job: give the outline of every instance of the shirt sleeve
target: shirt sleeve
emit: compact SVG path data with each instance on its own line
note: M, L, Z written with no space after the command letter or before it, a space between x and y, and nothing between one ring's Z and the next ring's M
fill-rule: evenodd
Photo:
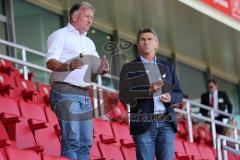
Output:
M59 60L62 53L64 43L64 39L62 35L58 32L56 32L52 33L48 38L47 45L48 50L47 48L46 62L50 60L50 59L54 59Z

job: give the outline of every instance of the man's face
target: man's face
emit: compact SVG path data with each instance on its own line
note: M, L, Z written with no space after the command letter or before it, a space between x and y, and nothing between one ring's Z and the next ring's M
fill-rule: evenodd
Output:
M217 89L217 85L212 82L211 81L208 85L208 90L211 94L212 93Z
M153 33L149 32L145 33L143 33L139 36L139 40L137 45L138 47L139 52L144 55L154 54L154 56L156 52L159 44L155 37Z
M85 7L81 7L76 15L73 15L72 20L72 21L76 28L77 29L82 33L87 32L91 26L92 24L94 14L93 10Z

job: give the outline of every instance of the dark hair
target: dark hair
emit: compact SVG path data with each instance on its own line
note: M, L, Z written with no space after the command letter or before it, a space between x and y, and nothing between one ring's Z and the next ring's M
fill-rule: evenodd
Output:
M138 31L137 38L137 44L139 42L139 38L141 34L146 33L152 33L158 42L158 38L157 34L153 28L147 27L149 28L143 28Z
M212 83L216 85L217 83L215 79L209 79L207 82L207 84Z
M71 8L69 12L69 17L71 22L71 18L75 11L78 11L81 7L85 7L91 9L95 12L96 10L90 3L86 2L81 2L74 4Z

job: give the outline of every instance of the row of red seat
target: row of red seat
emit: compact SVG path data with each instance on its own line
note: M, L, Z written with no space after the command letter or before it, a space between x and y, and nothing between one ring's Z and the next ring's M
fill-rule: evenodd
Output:
M102 143L98 141L95 140L91 149L90 158L92 160L103 160L107 159L116 160L136 160L136 149L134 148L128 148L120 146L116 146L116 145Z
M14 141L16 145L19 149L24 149L33 148L38 152L42 152L51 155L56 155L54 156L60 155L60 149L61 151L60 142L60 128L56 116L49 107L44 107L40 105L32 103L28 103L21 100L17 100L0 96L0 120L4 125L8 133L10 139Z
M1 73L0 71L0 93L2 96L11 97L17 99L22 99L26 101L37 103L44 105L49 105L49 95L50 89L48 85L45 85L40 83L36 83L38 90L35 89L34 84L31 80L25 80L21 78L17 77L14 77L14 79L11 79L10 76L5 73Z
M199 144L212 146L212 138L210 130L209 130L204 127L193 124L193 134L194 142L198 143ZM180 121L178 125L178 128L179 130L176 137L179 138L186 140L188 140L188 129L187 122L185 121Z
M69 160L66 158L58 156L54 156L46 153L46 151L47 149L42 146L36 146L22 149L18 146L16 141L11 141L7 133L6 129L1 121L0 122L0 160L18 160L20 157L20 159L29 160ZM23 137L21 137L23 140L28 141L28 137L24 137L22 134Z
M92 149L93 150L91 155L95 158L98 159L104 158L117 160L128 159L132 160L136 159L135 152L135 146L132 138L129 133L129 126L124 123L114 122L110 122L106 120L100 119L94 119L94 139L95 143ZM192 160L196 159L203 160L212 160L216 159L216 155L215 151L212 146L204 144L189 143L188 141L178 137L176 137L175 142L175 160ZM128 154L127 158L124 157Z

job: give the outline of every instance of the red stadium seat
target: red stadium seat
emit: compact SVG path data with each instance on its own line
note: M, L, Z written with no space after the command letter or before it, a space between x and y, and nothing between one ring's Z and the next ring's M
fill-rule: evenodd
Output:
M2 123L6 126L13 124L15 124L21 121L22 119L21 114L20 116L20 112L17 101L14 100L9 98L3 97L0 96L0 119Z
M5 72L10 70L14 70L15 69L12 62L8 61L9 60L0 59L0 70L1 72Z
M47 118L45 112L44 107L40 105L32 103L28 103L24 101L19 101L19 105L22 115L26 118L47 122Z
M17 89L13 92L15 92L15 97L19 96L23 98L26 101L30 101L34 102L36 98L36 96L38 93L35 88L33 82L30 80L24 80L20 78L15 78L15 81Z
M42 84L37 82L36 85L38 89L38 92L41 94L49 96L50 94L50 86L45 84Z
M7 133L4 126L3 125L1 121L0 122L0 149L2 147L9 146L13 143L10 141Z
M35 101L38 103L43 103L48 106L50 102L49 101L50 90L50 86L49 85L45 85L40 83L36 83L36 85L38 89L38 93L39 93L36 97Z
M96 119L95 118L93 122L94 124L94 135L95 137L99 137L101 141L101 142L106 143L115 143L116 141L112 132L112 130L109 122L100 118Z
M35 138L39 145L43 146L44 148L44 153L48 155L55 156L60 156L61 151L60 138L60 128L56 116L51 110L49 107L45 107L45 112L47 116L48 126L48 127L43 129L37 130L34 131L34 134Z
M238 160L239 157L238 157L234 154L230 152L228 152L227 156L228 154L228 160Z
M34 136L38 144L39 145L44 147L44 149L43 153L48 154L46 155L56 156L60 156L61 154L61 145L58 137L53 127L52 126L48 126L48 127L43 129L37 130L34 131Z
M19 105L22 115L24 118L19 123L11 125L8 126L8 132L10 136L10 140L11 139L15 141L18 148L23 149L35 147L33 148L37 150L35 151L42 151L42 147L39 146L35 140L33 133L34 131L48 127L48 126L44 110L43 111L43 107L39 106L39 105L27 103L23 101L19 101Z
M199 127L198 130L199 135L200 139L200 144L212 145L212 140L210 130L209 132L206 128L202 127Z
M109 113L109 112L113 111L114 107L115 109L118 104L118 100L119 101L118 97L116 93L108 92L110 91L103 90L103 103L100 105L104 107L104 111L105 113Z
M15 143L9 140L9 138L5 129L1 122L0 123L0 149L1 147L0 154L0 160L2 159L15 160L20 158L18 157L22 157L19 159L30 160L38 160L39 157L39 160L40 160L40 157L37 156L36 152L28 150L29 151L25 150L24 151L16 148ZM7 159L5 158L8 157Z
M98 147L97 142L94 142L91 148L90 153L90 159L92 160L94 160L99 159L97 160L103 159L103 160L105 159L101 158L101 155Z
M199 142L200 140L199 132L198 131L198 127L195 125L192 126L193 134L194 142Z
M0 73L0 94L3 95L7 95L11 96L13 95L12 91L15 87L15 85L14 81L9 77L10 76L4 73Z
M12 79L17 78L15 77L22 79L23 79L23 75L19 72L19 70L14 67L13 63L7 60L1 59L0 62L0 72L8 74ZM33 73L28 73L28 79L31 80L32 80L33 76Z
M5 97L0 96L0 114L3 115L15 116L19 117L21 116L20 113L20 109L19 109L17 101L13 99Z
M123 123L116 122L112 122L111 124L115 138L119 141L120 141L120 142L122 146L130 148L130 147L134 147L135 145L133 141L131 134L130 136L129 126L127 124Z
M208 146L203 145L199 145L198 147L201 157L205 159L211 160L215 160L217 158L215 158L211 148Z
M187 126L186 128L187 124L186 121L182 121L178 123L178 132L176 138L185 139L186 141L188 133L187 130Z
M136 160L136 149L134 148L128 148L122 147L121 149L125 160Z
M5 147L5 151L8 158L8 160L19 160L17 159L26 160L41 160L40 154L39 156L36 152L29 150L21 150L14 147Z
M4 157L3 153L0 151L0 160L6 160Z
M48 123L49 123L49 127L50 127L54 128L55 132L59 139L60 141L61 137L60 139L61 135L61 129L57 118L55 113L48 107L43 108L45 109L45 111Z
M191 157L188 155L187 154L184 148L183 141L184 140L179 139L175 139L174 143L175 149L175 154L177 158L177 159L181 160L179 159L186 160L191 160Z
M212 147L211 149L213 154L216 160L217 158L217 150Z
M184 141L183 145L184 144L185 151L186 149L186 154L190 156L192 156L190 157L194 160L204 160L201 156L201 155L198 149L197 144L193 143L191 143Z
M127 107L120 101L118 101L118 103L116 107L114 108L113 109L109 114L108 112L108 117L112 120L120 121L125 122L129 121L128 120L128 116Z
M19 101L20 108L22 113L25 118L19 125L15 126L16 131L13 133L15 133L14 138L21 149L22 148L28 147L36 145L44 147L44 153L48 154L49 155L59 156L60 154L60 150L61 150L59 137L57 134L55 125L56 126L58 126L58 130L60 128L58 124L58 122L54 113L50 111L49 112L50 108L46 107L45 108L39 105L31 103L27 103L23 101ZM28 143L23 141L25 140L20 138L24 135L27 139ZM33 138L32 132L34 133L34 137ZM21 145L25 145L28 144L27 146L23 146ZM33 143L35 139L36 143ZM44 113L47 111L47 114ZM48 117L47 119L46 114Z
M113 145L106 144L100 143L98 143L98 144L100 151L100 152L103 157L103 158L115 160L124 160L123 156L121 152L120 147Z
M60 156L61 149L60 142L60 141L56 132L54 128L54 124L47 122L47 118L44 109L48 109L36 104L32 104L21 101L20 104L20 108L24 117L31 118L28 120L31 130L33 131L34 135L37 145L43 146L44 148L43 154L44 153L48 154L46 155L56 156ZM32 122L33 124L30 123Z
M64 157L57 156L53 156L45 155L45 153L42 157L42 160L70 160L68 158Z

